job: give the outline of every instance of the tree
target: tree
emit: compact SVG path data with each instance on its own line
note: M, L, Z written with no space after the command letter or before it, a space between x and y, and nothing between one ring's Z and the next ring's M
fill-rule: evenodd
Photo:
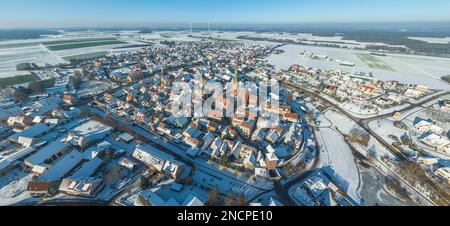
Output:
M42 93L46 90L45 89L42 83L38 82L33 82L35 83L31 83L30 86L31 91L35 93Z
M249 204L244 194L242 194L236 197L236 206L248 206Z
M352 128L348 136L349 136L349 141L358 143L367 147L369 143L370 139L370 134L360 128L356 127Z
M230 193L225 197L224 205L227 206L248 206L248 202L243 194L237 196Z
M450 83L450 75L445 75L447 76L442 76L441 78L442 80L447 82Z
M28 97L29 93L30 92L26 89L22 87L18 88L16 88L12 93L12 95L15 99L19 101L23 101Z
M220 205L220 200L219 202L220 194L217 188L213 188L209 190L208 195L207 205L212 206L216 206Z
M401 141L403 145L410 146L412 144L412 140L411 139L408 135L409 134L405 133L401 136Z
M140 188L145 189L149 188L150 186L150 184L147 177L143 176L140 178Z
M79 88L81 85L82 81L82 77L80 76L76 76L72 77L72 84L73 84L75 88Z

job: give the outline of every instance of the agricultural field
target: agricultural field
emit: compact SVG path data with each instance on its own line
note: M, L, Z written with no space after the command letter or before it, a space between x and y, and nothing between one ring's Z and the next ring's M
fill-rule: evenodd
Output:
M0 78L0 88L4 88L6 87L15 85L28 83L37 81L35 77L33 75L29 74L25 75L23 75L12 77L10 77Z
M112 38L92 38L74 39L67 40L51 41L42 43L43 45L48 46L58 45L69 44L85 42L91 42L108 41L116 41L117 39L110 37Z
M83 54L80 54L71 56L61 57L65 60L68 61L72 60L87 59L99 57L106 56L104 55L108 54L108 51L101 51L99 52L95 52Z
M46 45L47 48L52 51L57 51L75 49L86 48L90 47L103 46L110 45L123 44L127 43L117 40L107 40L105 41L85 41L75 42L63 44L50 45Z
M46 48L41 45L35 45L37 46L18 47L0 48L0 78L5 77L13 77L17 75L25 75L29 73L27 72L17 71L16 65L22 63L34 63L40 66L44 66L47 64L56 65L54 64L64 63L64 60L50 51Z
M446 65L450 65L450 58L448 58L394 54L389 54L378 61L375 61L371 58L366 59L367 55L372 57L369 51L365 51L345 49L314 46L294 45L289 44L278 48L286 52L278 55L272 55L267 58L268 62L274 65L276 70L287 69L295 64L325 70L340 70L352 73L357 73L362 72L367 74L371 73L376 78L384 81L389 80L396 80L403 83L410 84L422 84L434 89L449 90L450 85L440 80L441 76L450 75L450 68ZM325 55L333 59L337 59L346 60L355 63L355 67L349 67L340 65L334 61L318 60L309 59L301 56L300 52L305 50L318 55ZM366 56L362 60L360 56Z
M395 71L394 68L385 62L378 58L369 54L356 54L360 59L370 67L372 68L385 70L394 71Z

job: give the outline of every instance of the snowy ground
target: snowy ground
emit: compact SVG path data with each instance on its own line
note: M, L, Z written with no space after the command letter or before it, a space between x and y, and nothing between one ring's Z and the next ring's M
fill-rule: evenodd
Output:
M441 38L429 37L408 37L409 39L422 41L430 43L442 44L446 44L450 43L450 37Z
M338 176L344 180L348 184L343 188L348 192L349 196L356 200L360 200L359 196L357 193L357 189L359 185L359 174L358 169L354 160L353 154L341 135L333 129L325 128L327 129L322 129L317 133L317 137L319 141L321 153L319 167L327 166L331 166L335 171Z
M415 203L409 200L401 200L389 191L386 186L385 176L377 170L373 168L368 169L359 164L356 163L360 177L360 183L357 189L359 196L364 200L365 204L370 206L377 205L383 205L387 206L392 205L398 206L409 205L416 205ZM332 111L328 111L325 115L332 120L334 124L339 130L345 134L348 134L352 128L357 127L357 124L342 114ZM366 154L368 149L373 152L378 159L385 155L393 158L393 155L387 150L377 141L372 137L369 143L368 148L364 148L360 145L353 145L354 148L361 153ZM385 134L395 133L399 131L396 131L389 130L389 132L385 131Z
M103 82L97 81L89 81L89 83L82 83L81 87L77 90L77 97L81 98L84 97L94 94L102 93L103 92L111 89L112 88L110 83Z
M391 66L395 71L391 71L371 68L359 58L356 54L371 54L367 51L343 49L324 47L293 45L286 45L279 48L286 51L279 55L273 55L267 58L270 63L275 65L277 69L287 69L294 64L327 70L341 70L351 73L364 72L368 75L371 71L375 78L382 80L397 80L403 83L423 84L436 89L450 89L450 85L440 80L441 76L450 74L450 59L446 58L419 56L408 55L390 54L385 57L381 57L373 56ZM353 67L344 66L340 65L334 61L324 60L312 60L301 56L300 51L305 50L320 55L326 55L335 60L339 59L353 62L357 66Z
M360 178L357 166L352 152L349 147L344 140L343 136L333 128L321 128L316 131L318 141L320 146L320 156L319 167L327 166L331 166L335 170L336 174L344 180L347 185L346 189L349 196L358 201L361 200L357 192L360 182ZM330 121L334 122L334 118Z
M0 77L9 77L18 74L16 70L16 65L22 63L35 63L41 66L45 66L45 64L57 64L65 62L63 60L41 45L37 45L35 46L15 48L10 48L0 49Z
M71 49L67 50L55 51L55 54L62 57L73 56L84 54L99 52L108 51L116 47L120 47L130 45L128 44L113 44L115 45L96 46L95 47L81 48Z
M373 206L377 205L386 206L415 206L418 205L410 200L402 200L398 198L390 192L386 185L385 177L379 172L375 169L371 168L369 169L362 167L358 167L360 168L362 185L359 190L361 196L367 206Z
M28 182L32 180L32 175L25 174L24 172L17 170L13 170L4 176L0 177L0 206L4 206L13 205L21 202L30 198L31 198L30 194L26 190Z

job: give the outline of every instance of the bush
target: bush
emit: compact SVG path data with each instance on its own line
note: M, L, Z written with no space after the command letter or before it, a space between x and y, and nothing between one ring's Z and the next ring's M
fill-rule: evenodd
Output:
M447 76L442 76L441 79L446 82L450 83L450 75L445 75Z
M356 127L354 127L350 132L348 136L349 136L349 141L358 143L366 147L368 147L368 146L370 139L370 134L367 133L367 132L360 128Z

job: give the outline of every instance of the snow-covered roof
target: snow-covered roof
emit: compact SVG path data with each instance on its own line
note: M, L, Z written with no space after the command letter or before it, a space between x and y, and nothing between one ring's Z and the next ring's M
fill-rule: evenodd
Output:
M27 148L22 149L11 155L7 158L4 160L6 161L10 163L11 163L31 153L37 150L31 147L27 147Z
M63 158L58 162L48 171L42 175L39 179L41 181L56 181L61 179L77 165L82 161L82 158L83 154L77 151L72 151Z
M48 145L33 155L27 158L25 161L32 165L38 165L44 163L44 161L48 159L52 156L61 152L67 149L68 145L67 144L62 142L63 141L56 141Z
M35 138L49 131L52 128L42 124L36 124L36 125L29 127L23 131L15 134L10 137L11 140L18 141L18 138L22 136L22 137Z
M94 158L82 165L82 167L74 173L71 177L73 179L80 179L88 177L91 177L100 167L103 163L103 160L99 158Z
M14 107L6 109L0 111L0 119L6 119L10 116L19 114L23 113L22 109L19 107Z
M183 203L182 206L203 206L205 205L200 199L195 196L191 195L189 195Z
M77 127L72 132L80 136L86 136L84 137L91 136L100 135L108 132L112 130L112 128L100 122L92 120L89 121Z
M128 133L124 132L126 133L124 133L120 135L119 134L119 138L126 142L129 142L133 140L134 138L133 136Z

